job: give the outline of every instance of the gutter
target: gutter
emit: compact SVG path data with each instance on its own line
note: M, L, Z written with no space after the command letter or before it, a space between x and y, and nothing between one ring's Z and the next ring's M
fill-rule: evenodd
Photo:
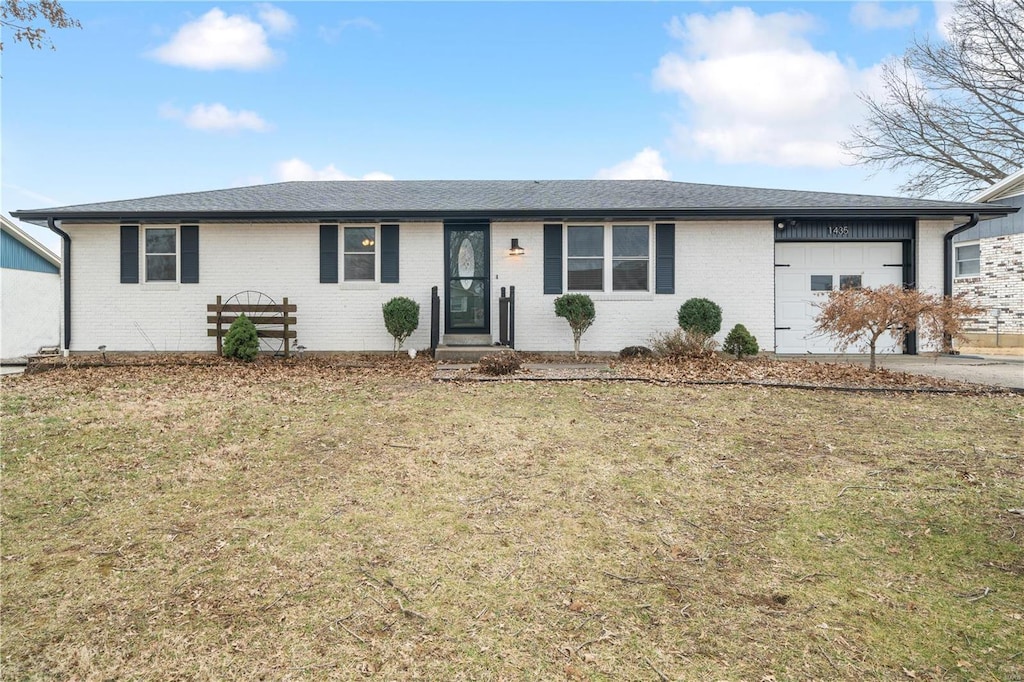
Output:
M62 238L62 257L61 272L63 284L63 326L64 336L63 349L65 353L70 350L71 338L71 316L70 312L71 294L71 280L70 276L71 256L71 237L57 226L55 218L49 216L46 226Z
M977 225L981 216L976 212L971 214L970 220L968 222L956 227L945 235L943 245L943 271L944 275L943 286L943 294L946 298L953 295L953 269L952 256L953 250L952 243L953 237Z

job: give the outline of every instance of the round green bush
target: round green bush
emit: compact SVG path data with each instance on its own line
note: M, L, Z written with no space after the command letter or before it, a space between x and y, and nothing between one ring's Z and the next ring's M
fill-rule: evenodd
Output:
M751 356L755 355L759 352L759 348L756 338L741 324L736 324L728 334L723 345L723 350L728 353L735 355L738 360L745 356Z
M256 359L259 351L259 342L255 325L242 312L232 324L224 338L222 349L224 356L250 362Z
M596 317L596 311L593 300L587 294L566 294L555 299L554 304L556 316L566 319L571 329L574 340L574 357L579 358L580 339L582 335L593 323Z
M687 332L699 332L711 336L716 334L721 330L722 316L722 310L718 305L706 298L691 298L681 305L678 312L678 322L680 327Z
M418 328L420 308L416 302L406 297L394 297L382 306L385 326L388 332L395 340L395 354L404 342Z

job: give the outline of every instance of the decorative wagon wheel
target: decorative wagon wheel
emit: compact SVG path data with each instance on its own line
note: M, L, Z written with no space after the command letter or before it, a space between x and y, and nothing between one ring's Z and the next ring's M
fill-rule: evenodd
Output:
M253 290L247 290L236 293L225 301L223 305L243 305L247 306L246 316L253 322L258 332L264 330L281 329L281 323L270 321L276 318L284 317L284 313L274 307L278 304L274 300L262 292ZM285 339L259 336L260 350L270 352L276 355L282 351Z

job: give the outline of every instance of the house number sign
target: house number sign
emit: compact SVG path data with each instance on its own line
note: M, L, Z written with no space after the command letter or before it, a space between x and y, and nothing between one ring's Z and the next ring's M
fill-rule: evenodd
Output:
M850 227L847 225L830 225L828 228L828 233L830 236L841 237L846 237L850 236Z

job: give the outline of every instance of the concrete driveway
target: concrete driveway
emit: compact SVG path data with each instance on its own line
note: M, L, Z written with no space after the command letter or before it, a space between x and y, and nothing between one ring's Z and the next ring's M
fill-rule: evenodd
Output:
M894 371L927 375L948 379L1024 390L1024 356L1002 355L997 356L969 355L879 355L876 360L879 367ZM802 360L869 365L868 355L843 354L839 355L778 355L779 360Z

